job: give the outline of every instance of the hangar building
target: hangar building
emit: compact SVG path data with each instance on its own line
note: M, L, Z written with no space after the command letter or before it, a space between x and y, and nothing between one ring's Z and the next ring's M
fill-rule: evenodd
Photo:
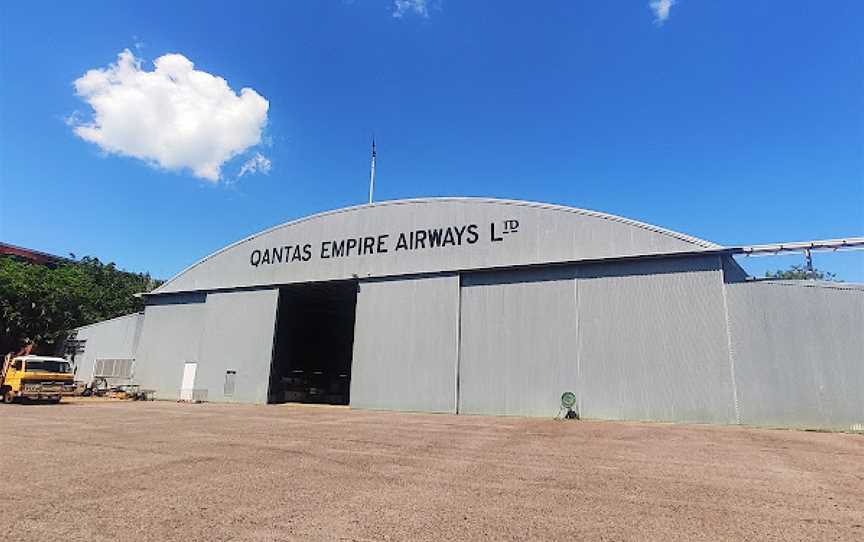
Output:
M78 329L84 348L77 359L80 380L98 374L133 379L162 399L195 398L218 402L275 403L290 401L347 404L354 408L473 414L555 416L564 390L576 393L580 415L593 418L841 428L864 422L864 287L837 283L753 280L734 261L731 248L618 216L561 206L495 199L435 198L383 202L331 211L286 223L237 242L201 260L145 296L145 312Z

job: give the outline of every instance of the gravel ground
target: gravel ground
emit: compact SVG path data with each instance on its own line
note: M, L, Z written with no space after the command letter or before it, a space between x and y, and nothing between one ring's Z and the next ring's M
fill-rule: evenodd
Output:
M58 405L0 405L0 456L4 465L0 492L0 540L85 541L451 540L864 540L864 437L857 435L727 427L368 412L336 407L223 405L77 401Z

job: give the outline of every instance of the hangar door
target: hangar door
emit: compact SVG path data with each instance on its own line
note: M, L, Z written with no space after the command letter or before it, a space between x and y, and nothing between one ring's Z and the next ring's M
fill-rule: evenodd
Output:
M469 414L553 416L558 412L561 393L571 390L580 396L578 385L576 288L575 269L558 268L552 269L467 274L462 276L459 378L459 412Z
M361 281L357 297L356 320L351 387L351 406L355 408L436 412L455 412L456 395L455 391L459 325L459 277L454 275L393 280L377 280Z

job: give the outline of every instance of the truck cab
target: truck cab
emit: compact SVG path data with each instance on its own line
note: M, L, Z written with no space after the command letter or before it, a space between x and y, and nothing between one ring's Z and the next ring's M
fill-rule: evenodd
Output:
M74 376L69 362L62 358L27 355L28 356L7 357L0 373L0 393L5 403L11 403L24 398L60 402L62 395L72 395L75 389L74 382Z

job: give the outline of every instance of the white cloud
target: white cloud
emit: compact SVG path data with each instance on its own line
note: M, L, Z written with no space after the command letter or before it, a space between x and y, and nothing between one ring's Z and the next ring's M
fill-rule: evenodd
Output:
M429 15L427 0L394 0L392 16L396 18L401 18L407 14L413 14L427 19Z
M662 25L669 17L671 8L676 2L676 0L653 0L649 2L650 9L655 13L655 24Z
M265 175L269 174L272 167L272 162L260 153L255 152L255 155L248 159L242 166L237 177L242 177L247 174L261 173Z
M142 62L127 49L118 55L117 63L103 69L91 69L74 82L76 93L93 108L92 120L85 122L75 115L68 117L75 134L110 153L134 157L169 170L190 169L195 176L215 182L220 179L222 166L227 161L261 142L263 129L266 125L269 102L253 89L243 88L238 95L223 78L195 69L193 63L181 54L167 54L155 59L153 72L142 69Z

